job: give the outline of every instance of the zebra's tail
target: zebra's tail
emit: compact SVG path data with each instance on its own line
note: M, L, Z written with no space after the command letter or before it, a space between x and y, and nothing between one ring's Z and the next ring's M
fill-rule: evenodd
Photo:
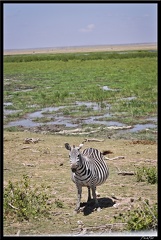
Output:
M113 152L109 150L106 150L102 152L103 155L112 154Z

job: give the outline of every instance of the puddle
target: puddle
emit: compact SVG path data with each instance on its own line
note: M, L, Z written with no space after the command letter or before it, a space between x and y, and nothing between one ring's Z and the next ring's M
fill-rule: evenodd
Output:
M102 119L102 121L98 119L106 117L110 117L110 114L106 113L108 114L106 114L99 116L92 116L86 119L83 119L82 122L86 124L99 124L109 126L109 121L103 121Z
M28 107L39 107L39 105L35 104L31 104L33 105L28 105Z
M127 98L122 98L118 100L120 101L121 100L125 100L130 101L136 99L138 97L125 97Z
M157 124L157 117L150 117L145 120L156 122Z
M7 125L5 127L19 126L26 127L35 127L44 125L44 123L38 123L31 120L33 119L23 119L21 120L13 121L11 122ZM56 118L52 121L45 123L45 125L65 125L67 127L76 127L79 125L77 124L71 123L71 119L69 118L65 118L62 116L63 117Z
M84 105L89 108L91 108L96 111L97 111L101 108L99 103L93 102L86 102L76 101L76 103L75 101L76 105L80 106L84 106ZM106 108L108 108L112 105L106 103L105 102Z
M99 124L107 126L126 126L122 124L122 123L114 121L100 121L99 118L95 118L91 117L90 118L83 121L85 124Z
M12 110L4 109L3 112L5 115L8 115L16 113L23 111L21 110Z
M14 104L11 102L6 102L2 104L5 106L10 106Z
M10 122L7 126L9 127L16 126L31 127L34 127L42 125L43 124L33 122L32 120L28 119L23 119L21 120L14 121Z
M28 89L14 89L17 91L13 91L16 93L17 92L26 92L34 90L30 88Z
M44 116L43 114L45 113L49 113L50 115L50 112L57 111L61 109L65 108L65 106L61 106L57 107L51 107L45 108L39 111L37 111L33 113L28 114L27 117L32 118L40 118Z
M51 124L58 125L65 125L67 127L78 127L78 124L72 123L70 116L69 118L64 118L64 116L58 116L60 117L56 117L54 120L54 121L46 123L49 125Z
M112 89L107 86L103 86L102 89L105 91L118 91L118 89Z
M148 128L156 128L156 125L154 124L136 124L136 126L135 124L133 128L128 131L130 132L135 132L147 129Z

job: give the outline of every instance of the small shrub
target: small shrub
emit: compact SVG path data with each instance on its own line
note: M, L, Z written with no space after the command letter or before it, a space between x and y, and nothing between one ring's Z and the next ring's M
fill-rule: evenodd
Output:
M146 176L145 176L148 183L153 184L157 183L157 174L156 167L150 167L152 168L147 168L146 171Z
M31 218L34 218L40 215L44 215L46 216L49 212L50 207L47 203L48 197L46 193L45 194L45 189L42 185L41 189L36 188L34 189L31 188L29 178L27 175L23 175L23 180L19 183L12 183L11 180L6 188L5 186L4 193L4 219L9 218L15 218L19 221L28 220Z
M137 209L134 210L129 212L128 216L127 225L127 230L132 231L149 230L156 230L157 228L157 204L155 204L151 206L149 205L148 201L146 201L141 205L143 206L139 205Z
M137 182L143 182L144 180L144 168L142 168L138 167L136 172L136 176Z
M118 216L113 218L116 219L113 221L117 221L118 220L124 222L122 223L126 223L125 228L124 230L131 231L138 231L153 230L157 230L158 223L157 222L157 216L158 218L157 211L157 205L156 203L150 206L148 200L147 200L140 202L137 207L134 208L134 209L122 214L122 213Z
M157 183L157 172L156 167L148 167L142 166L144 167L138 167L136 173L136 177L138 182L141 182L146 181L151 184L153 184Z

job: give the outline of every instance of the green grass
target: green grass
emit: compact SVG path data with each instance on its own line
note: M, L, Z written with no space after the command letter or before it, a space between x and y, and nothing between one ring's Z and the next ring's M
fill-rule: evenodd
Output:
M66 62L70 60L78 60L82 61L95 60L115 59L118 58L122 59L129 58L142 57L140 58L148 57L152 57L157 55L157 52L141 51L129 51L125 52L119 51L121 52L92 52L84 54L85 53L68 53L62 54L64 53L56 54L28 54L16 55L12 56L8 55L4 56L4 62L23 62L42 61L48 61L52 60L57 61L62 61Z
M156 116L157 112L157 52L139 51L129 52L123 54L110 52L90 53L87 55L74 53L68 54L44 54L26 55L4 56L4 102L12 102L14 109L23 111L20 115L12 116L12 119L16 119L27 112L32 112L40 109L44 107L64 105L68 106L76 101L92 101L100 104L111 104L111 111L113 115L117 117L119 113L125 112L129 119L136 119L148 116ZM105 86L118 91L103 91L101 87ZM126 97L137 97L130 101L120 100ZM17 89L23 90L28 89L33 89L30 91L17 91ZM38 106L33 108L28 107L33 104ZM6 124L10 119L8 117L5 120ZM87 110L87 117L89 113Z

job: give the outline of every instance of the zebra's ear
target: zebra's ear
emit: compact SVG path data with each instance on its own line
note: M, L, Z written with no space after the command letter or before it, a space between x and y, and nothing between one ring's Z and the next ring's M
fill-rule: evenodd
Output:
M71 150L71 148L69 144L70 143L65 143L65 147L67 150Z
M80 144L78 148L79 149L81 149L82 148L84 144Z

